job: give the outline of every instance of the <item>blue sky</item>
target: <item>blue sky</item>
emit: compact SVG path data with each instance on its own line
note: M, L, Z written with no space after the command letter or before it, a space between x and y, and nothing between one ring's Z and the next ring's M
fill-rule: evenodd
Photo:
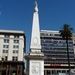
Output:
M0 29L13 30L23 30L25 32L26 36L26 48L27 52L29 51L30 39L31 32L32 22L33 14L34 6L34 2L35 0L4 0L0 0L0 13L1 11L0 20ZM66 23L70 25L72 25L70 26L74 28L75 31L75 0L36 0L37 2L38 3L39 11L40 25L40 29L43 30L60 30L61 26Z

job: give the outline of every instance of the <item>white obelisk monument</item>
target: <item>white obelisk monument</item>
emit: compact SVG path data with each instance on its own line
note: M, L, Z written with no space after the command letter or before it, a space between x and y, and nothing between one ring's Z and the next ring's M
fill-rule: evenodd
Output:
M26 74L29 75L44 75L44 58L45 58L43 53L41 51L41 47L40 34L39 21L38 8L37 2L35 0L34 5L34 9L33 18L32 27L31 40L30 47L30 51L26 57L25 55L25 57L27 61L27 70Z

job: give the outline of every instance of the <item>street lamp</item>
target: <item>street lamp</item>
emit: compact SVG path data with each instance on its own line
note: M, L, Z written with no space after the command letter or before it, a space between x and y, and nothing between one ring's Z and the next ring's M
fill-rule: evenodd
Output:
M53 62L54 70L54 75L56 75L55 66L56 61L55 63L56 59L56 58L52 58Z

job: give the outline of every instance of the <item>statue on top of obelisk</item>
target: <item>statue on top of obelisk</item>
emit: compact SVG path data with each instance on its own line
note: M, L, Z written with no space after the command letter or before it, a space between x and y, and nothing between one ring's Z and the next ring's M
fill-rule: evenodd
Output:
M36 0L34 3L34 12L38 12L38 6Z

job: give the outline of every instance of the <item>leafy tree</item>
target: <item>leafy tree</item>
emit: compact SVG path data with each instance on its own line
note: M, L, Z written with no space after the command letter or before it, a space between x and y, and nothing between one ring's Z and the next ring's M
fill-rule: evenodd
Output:
M61 27L63 28L59 31L61 37L66 40L67 50L67 55L68 61L69 71L69 75L70 75L70 60L69 55L68 42L68 38L69 40L72 36L73 30L74 29L69 26L71 25L65 24Z

